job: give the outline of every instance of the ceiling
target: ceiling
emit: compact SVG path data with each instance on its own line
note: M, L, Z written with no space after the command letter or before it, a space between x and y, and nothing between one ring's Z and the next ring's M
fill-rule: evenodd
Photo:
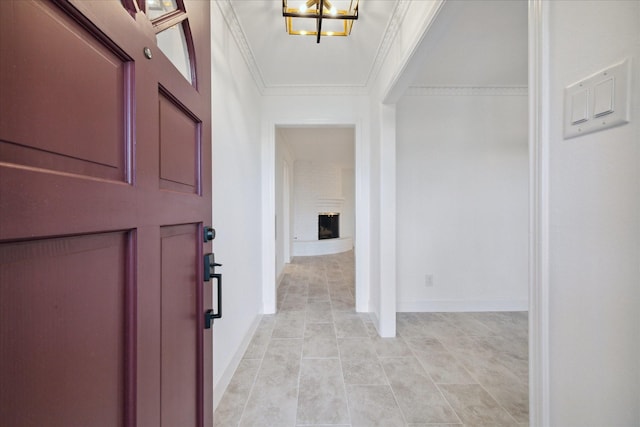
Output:
M294 36L286 34L281 0L223 0L218 2L261 91L267 93L304 88L340 87L361 88L364 94L377 74L381 59L386 53L397 26L390 24L402 17L407 8L407 0L360 0L359 18L354 24L351 35L347 37L323 37L319 45L312 36ZM429 52L411 86L527 86L527 0L466 0L450 0L445 3L422 43L428 43ZM294 6L304 0L289 0L289 7Z
M254 60L262 84L267 88L287 86L366 86L380 46L386 33L388 23L398 4L397 0L361 0L359 7L359 18L354 24L351 35L347 37L323 37L318 45L314 36L293 36L286 33L281 0L230 0L230 4L241 28ZM296 7L305 0L289 0L289 7Z
M432 87L436 86L494 87L528 86L528 6L526 0L513 0L471 1L450 1L441 11L425 39L428 54L414 80L412 86Z

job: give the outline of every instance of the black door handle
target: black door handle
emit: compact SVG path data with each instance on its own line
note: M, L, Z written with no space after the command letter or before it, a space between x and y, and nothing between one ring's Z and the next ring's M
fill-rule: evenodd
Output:
M204 255L204 275L203 277L204 281L210 281L211 277L215 276L215 268L223 265L215 262L215 257L213 253L209 253Z
M222 317L222 312L221 308L222 302L222 297L221 293L222 289L222 274L213 274L212 277L216 279L217 285L217 312L214 312L213 309L208 309L205 313L205 329L210 329L214 321L214 319L218 319Z
M215 268L223 265L215 262L215 257L213 253L204 254L204 274L203 278L207 283L212 278L216 280L217 288L217 310L215 313L213 309L206 310L205 314L204 323L205 329L210 329L214 320L222 317L222 312L221 308L222 304L222 274L219 273L215 273Z

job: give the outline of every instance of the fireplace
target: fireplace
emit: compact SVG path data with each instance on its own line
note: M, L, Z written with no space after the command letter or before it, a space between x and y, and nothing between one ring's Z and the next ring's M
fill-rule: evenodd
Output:
M326 239L339 238L339 213L327 212L329 213L320 213L318 216L318 240Z

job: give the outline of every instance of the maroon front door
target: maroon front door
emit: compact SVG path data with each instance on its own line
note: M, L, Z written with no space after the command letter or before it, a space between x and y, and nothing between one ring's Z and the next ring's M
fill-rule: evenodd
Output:
M34 1L24 0L0 0L0 426L94 427L101 426L199 427L212 425L211 331L204 329L204 312L211 307L211 282L203 282L203 254L211 249L203 239L203 228L211 221L210 62L209 1L168 0Z

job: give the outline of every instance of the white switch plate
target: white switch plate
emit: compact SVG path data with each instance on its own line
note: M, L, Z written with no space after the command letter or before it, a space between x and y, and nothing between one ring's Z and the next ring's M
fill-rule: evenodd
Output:
M566 88L564 94L564 138L567 139L624 124L629 122L630 58L623 61L577 82ZM586 97L586 121L582 116L585 107L583 103Z
M585 89L572 94L571 99L571 124L574 125L585 122L589 119L589 110L588 106L589 96L589 91Z
M595 85L594 90L594 117L601 117L614 112L615 78L611 77Z

